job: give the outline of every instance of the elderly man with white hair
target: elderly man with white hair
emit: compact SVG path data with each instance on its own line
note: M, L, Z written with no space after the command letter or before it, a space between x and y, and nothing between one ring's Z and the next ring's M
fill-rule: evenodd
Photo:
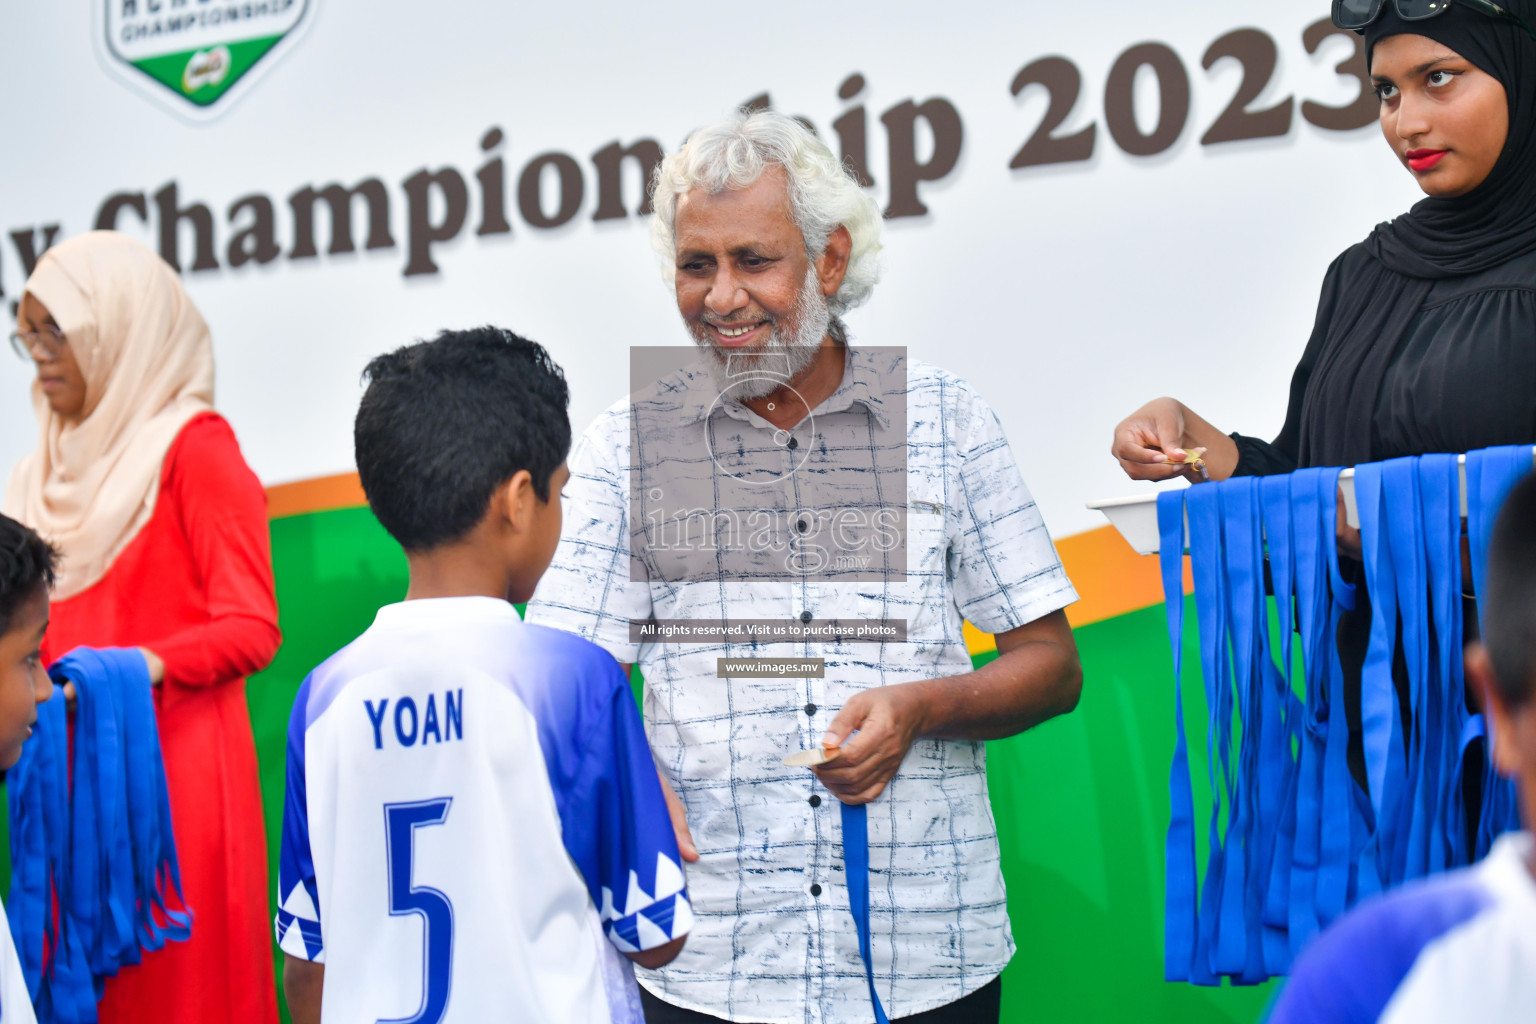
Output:
M1082 683L1077 651L1062 609L1076 599L994 413L965 380L905 356L906 337L854 346L840 318L873 293L882 225L876 203L805 126L778 113L742 111L696 132L657 168L653 236L691 341L687 363L659 373L596 420L572 451L561 542L527 617L584 635L644 673L647 732L670 797L696 916L685 951L665 969L640 972L647 1020L862 1024L879 1015L924 1022L998 1020L1001 973L1014 951L986 782L984 741L1014 735L1076 706ZM964 620L996 636L999 657L974 669L963 636ZM649 894L679 880L661 869L629 883ZM807 770L783 762L802 748L824 763ZM605 910L620 914L629 894L604 894ZM867 856L857 829L843 835L849 813L867 830ZM867 925L854 925L860 898L868 899Z

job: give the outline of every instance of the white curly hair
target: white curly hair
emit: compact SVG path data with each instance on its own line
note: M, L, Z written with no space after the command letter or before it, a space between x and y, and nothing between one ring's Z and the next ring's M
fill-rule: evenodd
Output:
M815 134L794 118L773 111L743 109L693 132L680 149L666 156L656 169L652 185L652 242L660 258L664 280L672 286L676 275L675 222L678 198L699 187L712 194L751 187L770 166L780 166L786 174L793 219L802 234L806 250L813 261L822 255L832 233L840 226L847 228L852 240L851 258L842 285L826 302L835 318L865 302L878 279L882 218L876 202Z

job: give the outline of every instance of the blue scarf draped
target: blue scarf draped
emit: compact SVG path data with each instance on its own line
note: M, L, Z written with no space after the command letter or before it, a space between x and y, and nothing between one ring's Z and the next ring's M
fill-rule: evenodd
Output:
M55 696L39 707L39 721L7 779L13 873L7 912L22 968L41 1024L86 1024L94 1022L104 980L172 940L184 941L190 936L191 912L171 908L183 900L149 676L142 655L135 650L78 648L50 667ZM62 682L73 681L77 694L73 758L70 762Z
M1358 900L1388 887L1482 857L1498 834L1518 826L1513 785L1487 770L1477 833L1469 848L1461 775L1466 750L1487 735L1482 718L1467 711L1462 666L1461 510L1456 456L1428 455L1356 467L1355 484L1372 621L1361 683L1361 727L1367 785L1359 785L1349 770L1342 669L1336 641L1342 614L1355 607L1355 592L1340 573L1335 539L1339 469L1305 469L1285 477L1243 478L1158 495L1161 565L1175 677L1175 752L1170 777L1171 814L1166 847L1165 977L1204 985L1257 983L1285 973L1307 943ZM1187 534L1195 594L1211 805L1204 876L1200 876L1183 681L1183 556ZM1467 456L1468 526L1475 592L1481 593L1488 538L1497 508L1519 477L1533 470L1531 446L1476 451ZM1406 704L1399 699L1392 668L1399 657L1407 670Z

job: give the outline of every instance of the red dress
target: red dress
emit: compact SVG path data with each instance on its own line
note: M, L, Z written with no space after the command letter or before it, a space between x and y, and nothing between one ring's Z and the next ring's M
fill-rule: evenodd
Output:
M44 653L49 662L78 646L146 647L163 659L166 669L155 699L185 902L195 914L191 940L168 945L108 981L100 1008L101 1024L275 1024L277 1019L264 828L255 747L245 696L245 677L268 666L280 643L264 490L244 461L230 425L215 413L204 413L186 424L166 455L153 517L92 588L53 605Z

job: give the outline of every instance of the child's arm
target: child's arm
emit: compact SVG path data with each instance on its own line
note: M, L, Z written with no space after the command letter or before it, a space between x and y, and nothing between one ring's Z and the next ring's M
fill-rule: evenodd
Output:
M307 776L305 766L305 730L311 681L306 677L297 694L290 717L286 755L286 790L280 847L278 880L280 904L274 924L275 936L284 955L281 983L288 1003L293 1024L320 1024L324 973L324 943L318 907L318 887L311 851L307 806Z
M569 693L586 695L572 714L574 756L554 759L553 777L566 847L582 874L610 941L633 962L649 969L663 966L678 957L693 923L679 848L659 776L627 678L608 654L590 646L573 648L570 659L586 678Z
M325 964L302 959L285 953L282 983L293 1024L319 1024L321 1017L321 1001L324 979Z

